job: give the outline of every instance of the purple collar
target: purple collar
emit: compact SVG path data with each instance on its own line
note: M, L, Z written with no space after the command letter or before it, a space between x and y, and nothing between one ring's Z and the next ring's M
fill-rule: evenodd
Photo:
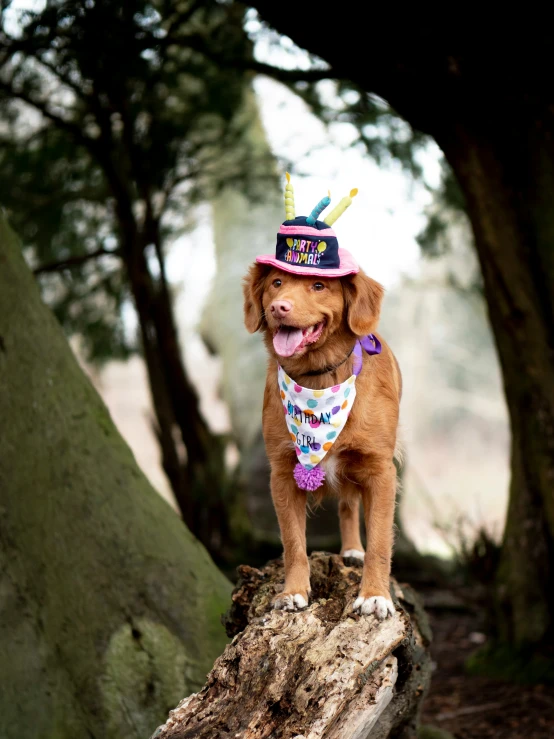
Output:
M335 365L327 366L320 370L314 370L303 373L303 376L316 376L329 373L337 369L345 363L353 353L354 355L354 375L358 375L362 367L362 347L369 355L373 355L381 353L381 344L378 338L372 334L368 335L357 340L353 348L349 353L342 361Z
M381 354L382 346L378 338L372 334L368 334L370 335L363 337L356 341L353 351L354 357L353 374L357 377L361 371L363 363L363 357L362 348L370 355Z

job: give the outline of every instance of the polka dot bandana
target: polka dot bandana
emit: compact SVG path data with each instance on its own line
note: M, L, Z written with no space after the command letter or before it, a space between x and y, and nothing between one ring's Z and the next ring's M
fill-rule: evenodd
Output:
M358 340L353 350L353 373L344 383L327 388L315 390L301 386L288 376L282 367L278 366L278 383L287 429L294 444L298 461L295 471L295 478L302 489L314 490L323 482L324 470L315 481L308 479L322 468L315 469L333 446L346 423L356 396L355 382L363 367L363 350L370 355L380 354L382 347L378 338L371 334ZM297 474L303 467L308 473Z
M290 437L294 441L298 462L306 469L311 469L322 461L325 456L331 449L347 420L356 395L355 373L342 384L321 390L313 390L296 384L279 365L278 380L285 418Z

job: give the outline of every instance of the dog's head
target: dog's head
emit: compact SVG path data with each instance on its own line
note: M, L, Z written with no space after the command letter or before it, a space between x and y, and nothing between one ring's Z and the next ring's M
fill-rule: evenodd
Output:
M340 278L331 278L300 276L259 264L253 264L244 281L244 311L246 329L252 333L261 329L273 340L268 345L278 358L290 357L295 359L340 343L346 345L357 336L364 336L376 330L384 291L381 285L366 275L363 271Z

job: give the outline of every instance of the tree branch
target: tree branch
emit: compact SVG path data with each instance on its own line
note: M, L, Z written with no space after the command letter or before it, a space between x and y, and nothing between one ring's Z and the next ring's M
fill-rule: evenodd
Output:
M90 151L95 151L96 147L96 142L85 135L79 126L72 122L64 119L49 110L45 102L34 99L26 93L21 90L16 90L11 84L0 79L0 90L10 97L16 98L34 108L50 121L60 128L68 132L73 138L84 146Z
M113 256L120 257L120 249L109 250L102 247L95 251L81 255L66 258L67 259L45 264L33 269L33 273L37 275L45 273L56 272L77 267L91 260L104 256Z
M80 99L85 103L89 103L90 96L85 93L85 91L76 84L65 74L61 72L59 68L44 59L44 58L37 55L35 59L48 70L53 76L57 78L59 82L72 90L76 95Z
M252 59L246 59L239 57L231 57L227 54L221 54L211 49L206 42L198 37L187 36L180 41L189 48L200 53L218 65L222 66L233 67L240 70L263 74L284 83L290 84L297 82L316 82L325 79L350 79L336 73L332 68L303 70L299 69L286 69ZM180 39L174 39L173 43L179 43Z
M172 17L167 18L166 35L159 45L163 47L176 42L174 34L180 27L182 27L188 23L193 15L201 8L205 5L204 0L194 0L186 11L182 11L180 10L174 13Z
M347 79L338 75L332 68L322 69L312 69L308 70L294 69L290 70L254 60L247 61L241 60L236 60L235 66L246 71L251 71L268 76L278 81L290 84L297 82L304 82L311 83L320 81L326 79Z
M84 90L71 80L69 76L60 70L60 65L50 62L44 58L44 53L51 49L51 43L52 39L49 39L49 43L45 45L45 40L41 37L38 47L35 39L31 37L14 38L8 34L4 33L4 38L9 41L9 45L4 42L3 46L10 58L19 53L25 56L27 61L33 60L39 63L53 75L59 82L72 90L83 102L87 102L88 96Z

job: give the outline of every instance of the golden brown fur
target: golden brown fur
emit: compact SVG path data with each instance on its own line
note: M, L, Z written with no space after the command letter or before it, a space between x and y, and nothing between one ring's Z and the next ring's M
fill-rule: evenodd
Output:
M294 381L305 387L321 389L344 382L353 372L352 356L338 368L325 374L312 376L305 373L340 363L352 349L357 337L376 332L384 289L363 272L341 278L302 277L254 263L244 281L245 324L250 333L262 329L269 357L263 412L263 430L271 471L271 493L279 522L284 549L285 567L285 585L283 594L276 600L276 607L286 606L287 596L301 595L307 602L310 589L305 533L306 515L306 493L298 488L293 477L296 455L284 420L277 379L278 361ZM357 395L349 419L323 463L328 475L321 494L338 494L342 551L363 549L360 538L358 512L360 499L364 506L367 544L360 595L364 599L380 596L390 601L389 579L393 534L396 476L393 460L398 422L401 381L397 363L388 345L379 337L382 343L382 354L373 356L363 353L363 368L356 381ZM325 320L325 326L319 339L289 358L277 357L271 338L281 322L271 313L271 303L278 300L290 301L294 306L283 322L303 328ZM322 283L325 289L313 288L316 282ZM281 280L281 286L273 286L276 279Z

